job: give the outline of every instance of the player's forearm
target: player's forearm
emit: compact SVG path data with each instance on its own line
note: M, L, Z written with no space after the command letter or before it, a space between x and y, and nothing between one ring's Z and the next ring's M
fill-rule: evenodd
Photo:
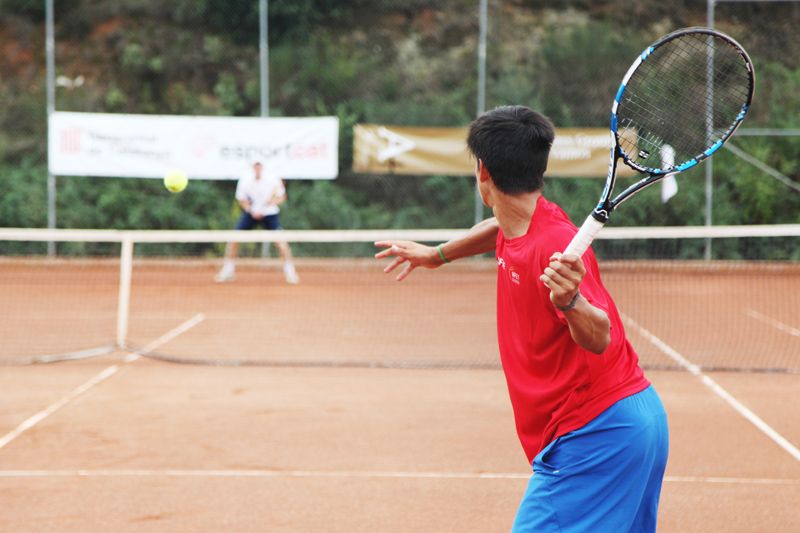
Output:
M610 320L604 311L590 304L583 296L579 296L574 308L564 312L573 340L581 347L596 354L602 354L610 343Z
M497 235L499 228L496 218L492 217L482 221L472 227L465 235L442 244L440 248L445 257L450 261L462 258L486 253L495 250Z

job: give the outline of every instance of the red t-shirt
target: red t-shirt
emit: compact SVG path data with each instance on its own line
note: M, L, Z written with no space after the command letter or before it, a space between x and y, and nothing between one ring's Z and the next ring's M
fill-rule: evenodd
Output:
M638 357L627 339L616 306L601 281L596 258L590 248L582 257L587 272L580 286L581 293L590 303L606 312L611 323L611 342L603 354L596 354L583 349L573 341L563 314L554 307L549 298L550 291L539 279L553 253L564 250L577 230L557 205L540 196L526 236L506 240L501 230L498 235L496 249L498 268L497 303L497 322L500 353L514 413L518 435L529 462L548 444L557 437L582 427L620 399L644 390L649 384L638 364Z

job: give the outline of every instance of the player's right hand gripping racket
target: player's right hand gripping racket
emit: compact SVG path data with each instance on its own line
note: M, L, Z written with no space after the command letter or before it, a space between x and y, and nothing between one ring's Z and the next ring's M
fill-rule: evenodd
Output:
M598 205L583 224L563 254L582 255L618 205L646 187L669 175L687 170L715 153L732 134L743 120L750 106L754 89L754 70L748 54L735 40L720 32L706 28L686 28L666 35L643 51L627 71L617 92L612 107L610 126L612 141L611 155L606 183ZM618 159L646 176L612 198Z

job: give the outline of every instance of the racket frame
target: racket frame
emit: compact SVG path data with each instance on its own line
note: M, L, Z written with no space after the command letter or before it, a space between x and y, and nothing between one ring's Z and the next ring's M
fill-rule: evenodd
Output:
M732 136L743 120L751 104L755 85L755 75L751 59L742 46L730 36L710 28L700 27L691 27L678 30L663 37L645 49L631 65L623 78L613 101L610 120L611 148L610 159L605 187L596 208L590 216L602 224L606 223L611 213L616 207L634 194L660 180L667 175L682 172L695 166L712 155ZM742 58L750 77L750 84L747 98L734 122L716 143L703 152L671 169L665 169L645 167L636 163L620 148L620 141L617 112L629 81L635 72L656 49L675 39L685 35L699 33L722 39L735 49ZM611 200L611 195L615 186L617 165L620 158L628 166L641 173L647 174L644 178L628 187Z

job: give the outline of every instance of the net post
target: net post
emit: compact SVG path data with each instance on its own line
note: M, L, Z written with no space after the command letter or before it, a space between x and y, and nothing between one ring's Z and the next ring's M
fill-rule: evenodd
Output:
M117 318L117 348L123 348L126 346L128 327L133 257L133 238L129 235L123 235L121 242L120 263L120 277Z

